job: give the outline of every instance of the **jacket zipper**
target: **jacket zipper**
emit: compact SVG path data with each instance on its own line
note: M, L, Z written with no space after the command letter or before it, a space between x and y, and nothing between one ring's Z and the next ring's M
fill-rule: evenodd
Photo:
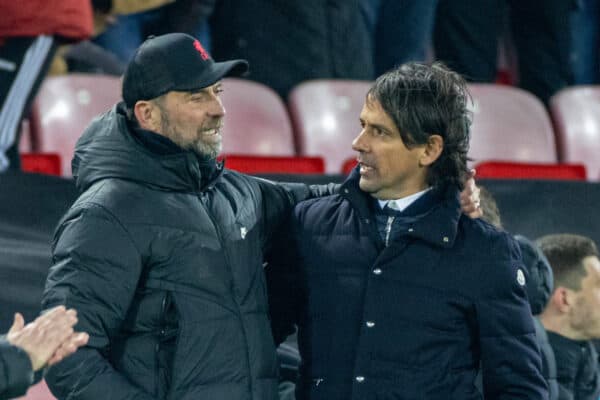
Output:
M388 247L391 231L392 225L395 218L394 216L389 216L387 220L386 226L385 229L385 247Z
M160 359L161 341L164 337L165 327L165 315L168 292L165 292L165 295L162 300L161 305L161 321L160 326L159 337L158 341L155 346L156 367L155 374L156 372L155 391L156 395L160 398L165 398L165 396L158 396L160 388L159 389L160 375ZM165 392L166 395L169 392Z
M205 199L208 195L203 191L200 195L200 200L203 205L208 216L215 230L218 239L223 249L224 258L232 279L232 284L230 288L230 292L233 300L237 307L237 315L240 321L242 333L244 337L246 346L246 356L248 376L249 392L252 397L253 389L252 374L250 362L250 355L248 345L247 334L241 313L240 307L236 299L234 289L233 272L228 252L220 230L214 219Z

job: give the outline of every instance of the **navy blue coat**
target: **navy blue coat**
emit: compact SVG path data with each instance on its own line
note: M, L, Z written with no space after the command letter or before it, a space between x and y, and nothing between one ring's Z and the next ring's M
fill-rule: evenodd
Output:
M301 363L297 398L314 400L383 399L480 399L481 395L473 384L481 364L485 399L547 399L547 388L540 371L541 365L532 318L526 295L519 249L511 236L479 220L473 220L461 214L457 189L433 190L408 208L414 210L427 201L433 205L411 217L402 232L385 247L377 229L374 213L375 201L358 188L358 178L356 170L342 187L340 194L299 203L291 219L291 236L283 239L293 241L285 259L277 259L267 268L273 329L276 340L280 342L297 322Z

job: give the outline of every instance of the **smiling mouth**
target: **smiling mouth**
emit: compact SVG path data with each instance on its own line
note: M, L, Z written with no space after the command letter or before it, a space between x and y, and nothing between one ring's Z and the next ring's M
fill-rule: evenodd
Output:
M374 169L373 167L362 163L359 163L360 167L359 171L361 175L364 174L368 173L373 171Z
M208 136L213 136L222 134L221 133L221 128L219 127L216 128L203 130L203 134L204 134Z

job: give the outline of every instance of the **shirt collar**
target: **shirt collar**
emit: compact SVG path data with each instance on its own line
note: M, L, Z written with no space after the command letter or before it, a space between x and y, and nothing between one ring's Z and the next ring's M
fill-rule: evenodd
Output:
M379 206L383 209L386 205L390 208L401 212L403 211L414 202L421 197L426 193L432 189L430 187L424 190L405 197L400 199L386 200L378 200Z

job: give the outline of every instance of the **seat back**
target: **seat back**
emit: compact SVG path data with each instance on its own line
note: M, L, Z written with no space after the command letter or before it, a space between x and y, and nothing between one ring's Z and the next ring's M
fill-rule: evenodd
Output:
M350 173L358 163L358 162L355 156L354 158L349 158L344 161L342 165L341 172L344 175L349 175Z
M319 156L325 159L325 173L339 173L345 160L355 155L351 147L352 140L357 136L360 130L359 115L364 103L366 94L372 83L365 81L339 80L315 80L301 83L292 90L289 97L289 106L300 155L307 156Z
M557 154L554 134L550 119L542 103L533 95L518 88L492 84L470 84L469 88L473 99L472 109L473 115L469 156L476 162L489 160L552 163L557 162Z
M550 99L550 107L555 124L560 158L563 162L572 162L585 164L592 180L600 179L600 159L598 155L600 151L600 86L578 86L561 90Z
M52 153L60 154L61 160L62 176L71 176L71 162L76 142L85 129L96 116L103 113L120 100L121 96L121 85L119 77L90 74L68 74L68 75L48 77L42 84L33 104L31 116L32 148L33 152Z
M324 174L324 163L323 159L319 157L283 156L259 156L237 155L226 155L224 158L226 167L240 172L252 174Z
M224 91L222 95L222 101L227 112L223 132L223 154L232 154L261 155L274 156L295 156L295 149L291 124L285 105L277 93L265 85L247 80L232 78L227 78L223 80Z
M480 163L475 166L477 173L477 178L488 179L486 178L497 179L543 179L566 180L586 180L587 176L584 164L551 164L500 162L490 161Z
M25 172L36 173L50 175L61 176L62 173L61 168L61 159L59 155L55 153L20 153L21 165L21 170Z

